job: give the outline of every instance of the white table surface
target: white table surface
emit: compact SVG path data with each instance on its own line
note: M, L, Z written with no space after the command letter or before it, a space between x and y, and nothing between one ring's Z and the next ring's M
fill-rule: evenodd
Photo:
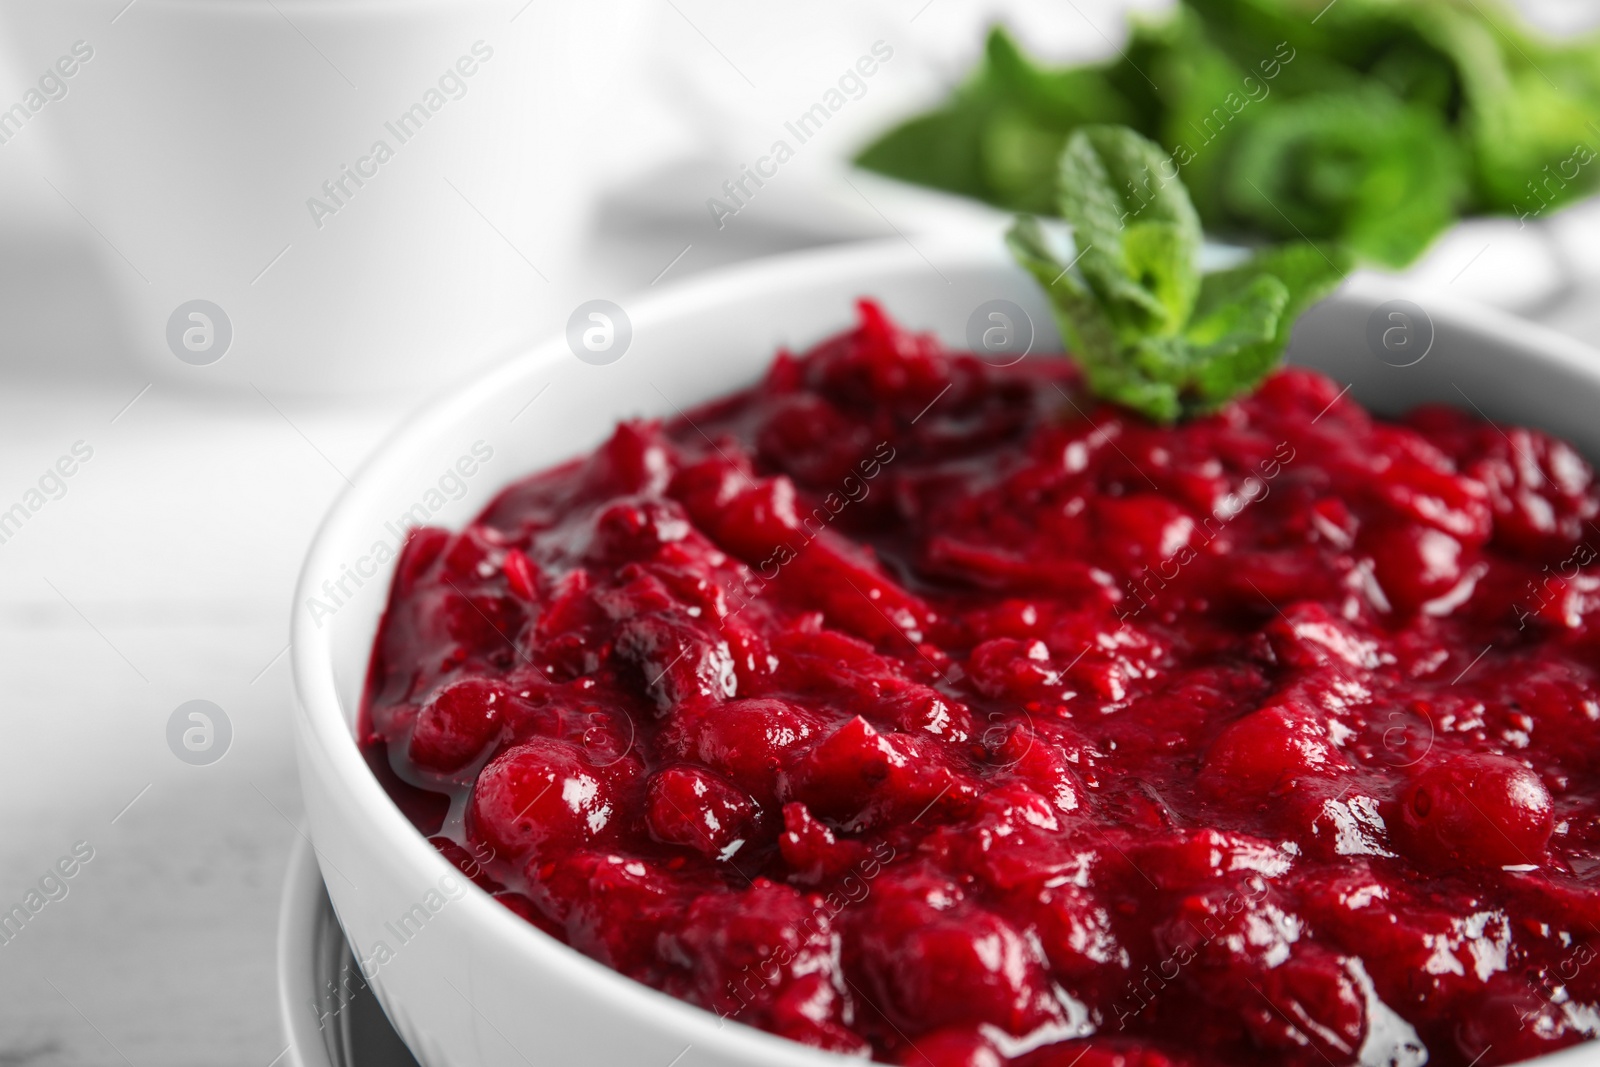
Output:
M274 943L278 897L290 847L303 828L289 727L291 685L285 652L293 580L311 533L344 479L421 398L401 395L329 402L190 393L134 375L119 354L125 346L86 233L5 158L0 158L0 198L12 198L0 232L0 508L8 507L76 440L95 449L62 498L49 503L0 549L0 809L0 911L8 909L78 840L90 842L96 855L0 954L0 1065L270 1066L283 1050L276 1017ZM808 238L751 222L705 242L698 219L643 219L613 211L590 243L588 269L616 294L643 289L688 242L696 245L672 270L673 280L748 256L805 244ZM184 765L165 746L165 721L178 704L196 697L217 702L231 719L235 736L226 758L208 768ZM1549 322L1586 340L1600 339L1600 299L1591 288L1542 313Z

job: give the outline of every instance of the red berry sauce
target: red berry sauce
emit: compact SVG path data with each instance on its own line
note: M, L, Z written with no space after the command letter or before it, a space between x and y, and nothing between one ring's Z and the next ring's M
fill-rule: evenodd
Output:
M671 423L629 422L592 455L511 486L465 531L417 530L403 550L372 661L362 740L369 760L412 822L481 886L550 935L638 980L738 1021L822 1048L929 1067L1157 1067L1161 1065L1498 1065L1600 1033L1600 695L1600 498L1587 463L1563 442L1440 407L1378 422L1320 375L1289 369L1215 415L1166 429L1089 399L1066 360L1040 357L1001 369L901 330L864 302L859 326L799 356L780 354L762 384Z

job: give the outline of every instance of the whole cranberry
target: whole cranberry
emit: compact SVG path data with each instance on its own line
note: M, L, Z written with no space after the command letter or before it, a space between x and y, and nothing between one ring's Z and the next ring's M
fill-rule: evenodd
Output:
M1426 602L1450 592L1461 579L1463 572L1463 548L1461 542L1448 533L1420 524L1374 525L1368 546L1373 560L1376 579L1393 606L1403 613L1413 612Z
M491 739L499 735L507 695L499 683L484 678L469 678L452 683L438 691L419 713L407 749L411 761L424 770L445 774L457 771L480 754Z
M751 800L723 778L704 768L680 765L664 768L652 777L646 791L646 818L652 834L663 842L685 846L713 859L728 859L750 838L757 811Z
M1393 835L1407 855L1420 865L1439 868L1521 865L1542 863L1553 824L1552 799L1538 775L1513 759L1488 755L1460 755L1433 766L1414 777L1400 794Z
M1325 727L1311 710L1284 704L1261 708L1230 724L1212 745L1204 760L1202 775L1206 786L1220 795L1243 791L1254 799L1301 776L1336 773L1345 762L1330 745Z
M986 1023L1007 1033L1024 1033L1051 1021L1058 1009L1045 993L1049 982L1027 939L1009 922L994 912L972 906L952 905L947 894L933 894L935 903L910 897L891 885L881 895L875 890L861 915L852 915L859 991L907 1036L952 1026L978 1027Z
M579 747L567 742L540 738L507 750L487 765L473 788L469 816L470 832L494 850L495 856L515 860L536 851L579 846L602 838L611 827L615 812L608 785Z
M606 851L581 849L556 853L547 858L535 855L523 871L542 909L552 915L563 928L563 939L573 947L622 972L639 977L657 958L657 941L669 919L679 918L694 892L689 882L652 860Z
M697 759L723 773L740 788L760 799L771 799L778 774L788 750L804 744L819 733L817 717L800 706L776 698L734 699L723 703L682 708L670 715L663 737L663 747L682 758Z

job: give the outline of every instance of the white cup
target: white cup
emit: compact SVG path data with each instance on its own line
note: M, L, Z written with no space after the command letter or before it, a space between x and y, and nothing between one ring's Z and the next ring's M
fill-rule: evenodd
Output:
M630 68L625 0L588 5L525 4L523 0L7 0L0 8L15 67L27 81L15 108L0 94L0 156L14 139L39 138L53 160L43 176L81 218L88 240L99 244L137 357L150 377L216 381L286 393L418 388L450 378L531 333L551 331L582 296L569 287L572 260L606 156L593 132Z

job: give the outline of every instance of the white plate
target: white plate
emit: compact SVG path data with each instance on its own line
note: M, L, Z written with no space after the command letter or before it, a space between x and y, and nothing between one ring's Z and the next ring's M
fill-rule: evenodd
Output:
M280 1020L287 1046L277 1062L286 1067L418 1067L357 971L345 936L335 916L310 845L302 840L294 847L283 890L278 933L278 988Z

